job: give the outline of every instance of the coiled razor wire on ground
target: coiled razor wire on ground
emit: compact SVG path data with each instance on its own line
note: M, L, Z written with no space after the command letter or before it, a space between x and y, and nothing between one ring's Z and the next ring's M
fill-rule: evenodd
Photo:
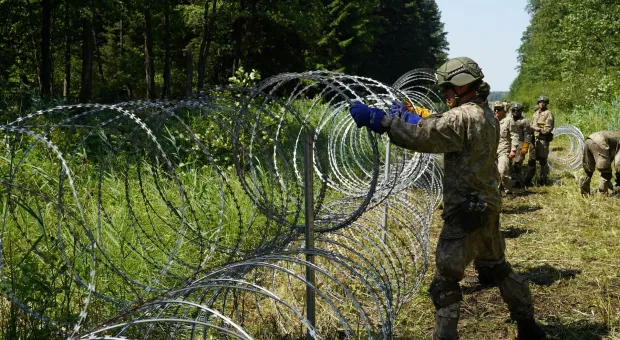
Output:
M553 132L554 136L554 142L552 142L548 159L551 170L556 173L572 173L581 168L585 139L582 133L577 127L570 125L563 125L554 128ZM561 136L564 136L568 138L568 142L561 142ZM554 144L560 144L560 146L554 146Z
M394 318L419 287L428 264L428 228L441 192L441 172L435 157L386 146L387 138L355 127L347 110L354 99L387 110L393 99L407 99L418 106L439 112L427 73L421 70L392 88L368 78L325 72L275 75L252 89L220 88L197 94L183 101L131 102L112 105L90 104L66 105L32 113L0 127L3 137L1 165L3 211L0 266L4 301L0 309L18 308L22 334L42 326L66 338L146 338L224 335L240 338L262 338L282 334L302 334L308 329L317 339L336 332L348 338L356 337L391 338ZM314 155L314 205L317 237L315 250L304 249L303 142L308 133L312 134ZM307 266L313 267L317 276L316 287L318 323L312 328L305 314L305 289L309 284L303 275ZM307 263L304 256L310 252L317 258L315 264Z

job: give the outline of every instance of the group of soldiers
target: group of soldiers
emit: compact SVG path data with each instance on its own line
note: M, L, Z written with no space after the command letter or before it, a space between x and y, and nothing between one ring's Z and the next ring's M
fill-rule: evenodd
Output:
M536 163L540 163L539 186L548 184L549 167L548 162L550 143L553 139L554 117L551 111L547 107L549 103L549 98L541 95L538 99L538 106L533 115L531 125L523 115L523 105L518 102L497 102L492 105L493 111L500 124L500 138L497 153L497 160L501 181L499 186L509 199L513 198L513 188L518 188L532 186L532 181L536 173ZM612 131L600 131L592 134L585 140L582 164L585 175L580 178L578 183L582 195L588 195L596 192L616 196L620 195L620 132ZM590 191L590 183L595 169L601 173L598 189ZM529 153L527 171L523 172L523 164L525 157ZM612 161L616 172L615 181L612 185Z
M553 138L554 116L548 108L549 98L541 95L538 99L538 106L532 117L531 125L523 114L523 105L518 102L497 102L492 105L493 111L500 124L500 138L497 153L498 170L501 178L500 189L506 194L508 198L512 198L512 189L532 185L532 181L536 173L536 163L540 163L540 172L538 180L538 185L546 185L548 181L549 168L548 159L550 143ZM523 163L528 152L529 156L527 167L527 171L523 172Z

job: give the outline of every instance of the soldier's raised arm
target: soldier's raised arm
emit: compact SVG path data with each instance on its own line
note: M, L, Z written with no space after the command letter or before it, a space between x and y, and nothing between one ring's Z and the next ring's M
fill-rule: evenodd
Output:
M442 153L458 151L462 150L464 138L463 112L458 109L454 109L443 114L436 114L422 120L416 124L409 124L402 119L394 116L384 116L381 123L386 128L391 141L398 146L418 152L431 153Z

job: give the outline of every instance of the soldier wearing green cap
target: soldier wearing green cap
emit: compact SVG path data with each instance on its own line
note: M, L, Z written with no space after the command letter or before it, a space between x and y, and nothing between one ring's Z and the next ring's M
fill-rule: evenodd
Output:
M513 178L515 182L515 187L520 187L523 183L523 172L522 167L525 156L529 150L532 138L530 125L527 119L523 115L523 105L518 102L512 102L511 107L512 117L515 123L518 136L519 144L517 148L518 151L516 156L513 160Z
M535 112L532 119L531 128L533 132L533 143L530 147L530 154L528 162L528 169L525 181L525 185L531 185L531 182L536 172L536 162L538 161L540 165L539 185L546 185L549 171L548 159L550 143L553 138L554 118L552 112L548 110L549 98L545 96L538 96L538 108Z
M504 257L505 245L500 229L500 219L501 197L498 189L500 178L496 163L500 132L500 124L489 107L483 103L479 89L484 76L478 64L470 58L460 57L449 60L436 71L437 84L443 92L450 110L442 114L432 115L415 123L410 123L397 115L392 115L358 102L352 104L350 112L358 127L365 126L378 133L386 133L394 144L413 151L444 154L443 200L444 204L443 218L444 224L440 234L435 256L436 270L429 292L436 309L436 323L433 340L458 340L457 326L460 314L459 308L463 297L459 282L463 279L466 266L473 262L481 277L494 281L499 287L501 296L508 306L511 316L517 323L519 339L544 339L544 333L533 318L534 312L528 282L514 271Z

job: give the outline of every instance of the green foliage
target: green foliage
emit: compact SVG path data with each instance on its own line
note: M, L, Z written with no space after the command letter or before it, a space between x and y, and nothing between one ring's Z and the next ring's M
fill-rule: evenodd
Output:
M261 78L260 74L257 70L253 69L247 73L241 65L236 71L234 76L229 78L229 82L231 86L236 87L254 87Z
M186 68L186 48L190 48L192 55L194 90L198 82L197 75L201 52L204 56L206 86L227 84L230 77L235 77L240 65L251 70L259 70L263 78L284 72L298 72L317 69L326 69L373 77L388 83L414 67L436 67L446 58L447 43L435 0L302 0L282 1L260 0L205 0L103 1L64 0L53 2L51 17L51 59L52 98L62 97L66 77L70 86L65 101L76 102L85 85L83 81L85 61L90 61L92 84L92 102L115 102L145 98L147 86L145 80L145 58L146 12L150 13L151 19L156 92L160 94L163 83L166 46L170 52L171 99L185 96ZM24 0L0 1L0 11L5 19L0 22L0 83L2 90L28 99L33 97L30 93L40 91L42 12L41 3ZM93 44L89 54L85 44L90 36ZM169 45L165 44L166 30L169 30ZM165 17L169 13L169 25L167 29Z
M511 86L510 98L530 104L540 94L548 95L558 109L571 109L583 104L612 100L619 85L620 62L620 6L614 1L582 0L566 0L550 1L530 0L528 6L531 17L530 25L524 33L519 51L520 73Z
M567 113L562 115L561 116L564 121L563 123L574 125L580 129L585 136L597 131L606 130L611 130L620 131L620 97L616 96L609 101L603 101L587 105L581 105L576 107Z

